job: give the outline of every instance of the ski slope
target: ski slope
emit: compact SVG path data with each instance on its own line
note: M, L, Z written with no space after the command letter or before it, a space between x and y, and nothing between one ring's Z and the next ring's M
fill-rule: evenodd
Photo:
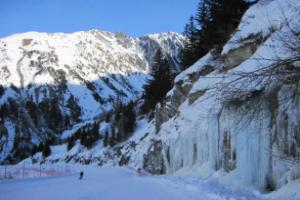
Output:
M181 176L153 176L145 174L138 176L135 171L127 168L111 167L81 166L76 170L84 170L84 175L83 180L78 180L79 173L63 176L37 178L2 180L0 182L0 200L17 200L22 199L41 200L39 199L48 200L69 200L67 199L78 200L87 199L92 200L97 199L112 200L116 200L120 199L125 200L188 200L230 200L264 200L257 197L253 194L249 192L236 192L230 191L215 183L189 177Z

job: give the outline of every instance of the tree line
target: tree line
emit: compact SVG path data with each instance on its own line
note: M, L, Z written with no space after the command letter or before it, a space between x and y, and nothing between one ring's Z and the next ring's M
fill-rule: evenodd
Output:
M109 130L106 130L104 134L103 143L104 146L108 146L112 147L119 143L124 141L129 138L132 134L136 126L136 103L132 101L126 104L127 103L121 103L123 102L119 99L118 98L114 104L114 110L106 114L105 118L105 122L110 123L110 125Z
M249 6L257 2L258 1L252 1L252 3L242 0L201 0L198 5L196 14L191 16L188 22L185 26L183 34L187 36L180 54L180 63L183 70L187 68L207 53L214 48L220 52L222 47L229 38L231 33L236 29L244 12L248 9ZM141 107L141 114L147 114L154 110L155 106L159 103L162 103L168 91L172 88L175 75L172 71L171 66L163 49L158 49L154 57L154 62L151 68L151 79L148 80L144 87L143 103Z
M190 17L188 22L185 26L183 34L185 35L187 39L184 44L184 47L180 54L180 57L182 68L185 69L190 66L207 53L214 48L220 52L222 47L230 37L231 33L236 29L244 12L249 8L249 6L257 2L258 1L254 1L250 2L243 0L201 0L198 5L197 9L196 14Z

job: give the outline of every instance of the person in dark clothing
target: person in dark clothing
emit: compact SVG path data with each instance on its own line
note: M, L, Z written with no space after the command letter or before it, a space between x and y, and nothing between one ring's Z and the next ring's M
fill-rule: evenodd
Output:
M79 179L81 180L83 177L83 170L82 172L81 170Z
M141 176L141 168L139 166L137 169L137 175L140 176Z

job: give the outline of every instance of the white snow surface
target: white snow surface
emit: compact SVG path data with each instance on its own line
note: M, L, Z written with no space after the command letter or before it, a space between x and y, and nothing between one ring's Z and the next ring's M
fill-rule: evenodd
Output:
M258 35L264 39L274 31L278 30L288 22L294 19L299 17L300 13L300 0L261 0L246 11L242 18L240 23L236 31L226 45L224 46L222 54L226 54L230 51L239 47L246 43L251 43L253 38Z
M70 199L74 200L85 199L94 200L98 199L113 200L121 199L124 200L151 200L155 199L160 200L262 200L271 199L267 196L257 195L250 191L236 190L232 190L222 186L213 179L201 179L191 176L152 176L143 172L139 176L134 169L107 166L103 167L91 166L79 166L72 166L78 172L68 175L64 175L49 177L41 177L22 179L0 180L0 193L1 200L12 200L27 199L38 200L42 199L47 200L61 200ZM79 172L84 171L83 179L79 181ZM291 189L295 192L295 187ZM277 198L275 194L274 199Z

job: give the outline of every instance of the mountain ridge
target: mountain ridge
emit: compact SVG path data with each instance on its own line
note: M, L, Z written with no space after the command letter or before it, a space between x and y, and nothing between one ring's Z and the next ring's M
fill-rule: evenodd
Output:
M14 35L0 39L0 83L1 87L0 104L1 109L6 111L2 113L1 128L5 130L1 133L2 148L10 142L9 149L13 149L12 141L8 142L8 132L16 132L16 136L22 138L26 137L28 141L21 141L21 143L38 143L51 136L56 135L70 128L79 122L88 121L112 109L115 99L121 99L124 103L136 100L142 95L143 87L149 77L149 71L152 66L155 52L160 48L164 51L172 65L173 72L179 72L178 55L185 37L177 33L170 33L154 34L137 38L129 37L121 33L113 33L95 30L76 32L71 34L30 32ZM58 118L56 125L49 123L50 118ZM11 124L14 131L7 129L12 129Z

